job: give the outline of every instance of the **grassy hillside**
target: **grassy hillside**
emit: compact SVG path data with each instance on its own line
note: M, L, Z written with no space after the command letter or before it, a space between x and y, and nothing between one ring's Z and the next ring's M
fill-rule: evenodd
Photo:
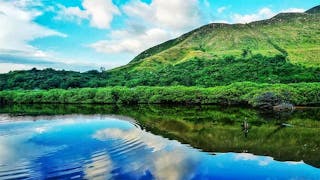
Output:
M165 65L175 65L187 61L196 57L205 60L210 60L232 55L239 57L243 54L243 49L248 49L253 54L260 54L268 56L273 56L279 54L287 55L293 63L299 63L311 66L320 66L320 21L319 6L309 10L304 13L281 13L270 19L246 24L209 24L190 32L180 37L151 48L141 53L127 65L119 69L128 68L131 70L145 70L143 69L153 70Z

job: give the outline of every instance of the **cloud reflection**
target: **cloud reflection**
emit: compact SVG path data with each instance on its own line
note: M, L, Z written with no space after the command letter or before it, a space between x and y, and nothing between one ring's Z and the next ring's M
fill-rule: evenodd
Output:
M64 147L60 146L62 147L50 147L37 144L28 141L32 138L33 134L21 134L23 135L7 136L1 136L0 139L0 164L2 164L13 165L9 163L15 162L16 163L21 163L21 160L33 160L46 154L54 152Z
M135 164L138 162L131 162L127 164L125 169L129 171L133 170L133 168L140 167L141 173L148 171L157 179L166 179L170 180L177 179L188 179L192 178L194 170L198 162L198 157L189 150L186 155L186 147L177 141L165 139L165 138L151 134L140 129L133 128L128 130L118 129L106 129L98 131L92 136L99 140L103 141L107 141L111 139L119 139L125 141L138 140L144 144L150 151L145 152L144 157L143 156L144 161L140 161L139 160L140 164Z
M234 160L239 161L239 160L244 161L256 161L259 166L266 166L268 165L273 161L275 160L271 157L258 156L248 153L239 153L234 155Z
M85 173L85 179L99 179L97 180L109 179L111 175L112 167L113 167L112 162L108 154L106 153L102 153L96 156L92 155L91 160L91 162L85 165L84 171Z

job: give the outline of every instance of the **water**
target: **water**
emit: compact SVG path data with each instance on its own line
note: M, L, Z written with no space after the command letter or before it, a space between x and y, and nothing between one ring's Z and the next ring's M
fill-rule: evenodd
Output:
M271 114L266 114L247 108L203 106L199 107L176 107L146 106L124 107L112 106L32 105L22 105L18 106L4 106L0 108L0 179L316 179L320 179L320 139L319 135L320 123L320 109L299 109L293 113ZM249 126L248 133L242 129L241 125L245 119Z

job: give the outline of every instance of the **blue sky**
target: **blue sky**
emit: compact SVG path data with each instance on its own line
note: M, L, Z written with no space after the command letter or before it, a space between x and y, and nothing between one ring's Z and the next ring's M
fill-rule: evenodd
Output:
M280 12L301 12L320 4L320 0L197 0L80 0L0 0L0 74L11 70L28 69L35 67L40 69L49 68L83 71L104 67L108 69L126 64L141 51L165 41L176 37L202 25L214 22L231 23L244 23L269 18Z

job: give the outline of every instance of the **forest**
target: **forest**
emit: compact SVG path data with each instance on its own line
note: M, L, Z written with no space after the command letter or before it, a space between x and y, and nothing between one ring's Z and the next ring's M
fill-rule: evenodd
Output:
M208 87L223 86L238 82L249 82L274 84L279 83L283 84L305 82L320 82L320 67L308 67L304 65L291 63L286 56L278 55L272 57L268 57L257 54L258 55L245 56L237 58L233 56L229 56L219 59L203 60L196 58L174 65L167 66L153 70L142 70L131 68L108 71L101 71L93 70L81 73L72 71L58 70L50 69L38 70L34 68L26 71L13 71L6 74L0 74L0 90L14 90L25 89L29 90L48 89L64 89L89 87L94 88L99 87L122 86L130 87L143 86L187 86Z

